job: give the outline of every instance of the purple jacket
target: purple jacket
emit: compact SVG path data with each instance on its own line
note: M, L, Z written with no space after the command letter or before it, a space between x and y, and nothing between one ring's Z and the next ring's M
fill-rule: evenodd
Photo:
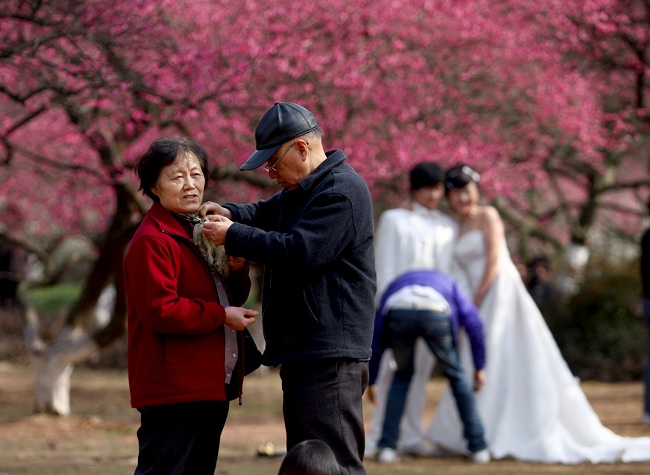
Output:
M388 346L387 339L383 334L383 323L386 301L393 294L404 287L412 285L421 285L431 287L444 297L451 309L451 316L454 340L457 345L459 325L464 328L469 338L473 357L474 366L476 370L483 369L485 365L485 340L483 326L476 307L452 278L438 271L432 270L419 270L408 272L400 276L393 281L382 295L375 317L374 333L372 347L372 357L370 363L370 384L374 384L377 377L381 355Z

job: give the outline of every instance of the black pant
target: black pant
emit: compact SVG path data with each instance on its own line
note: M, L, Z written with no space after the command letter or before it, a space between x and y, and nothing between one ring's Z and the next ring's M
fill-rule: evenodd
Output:
M316 361L283 364L280 371L283 393L283 408L288 450L303 440L319 439L328 444L335 454L343 475L357 475L366 473L362 460L365 447L365 437L362 407L362 395L368 384L368 363L349 360L320 360Z
M137 432L139 447L138 464L134 475L214 475L219 450L220 438L228 415L229 401L201 401L155 406L146 406L137 409L141 414L141 425Z

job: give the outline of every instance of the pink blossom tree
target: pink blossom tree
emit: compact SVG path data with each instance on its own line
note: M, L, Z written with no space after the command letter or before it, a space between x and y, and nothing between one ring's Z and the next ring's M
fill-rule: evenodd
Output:
M41 257L45 263L45 279L32 285L43 285L56 281L69 261L53 260L55 246L70 235L96 236L93 263L80 296L67 314L64 325L53 341L44 341L41 320L28 300L24 300L27 345L36 367L36 410L58 414L69 414L69 379L74 364L84 360L123 334L126 312L122 278L123 252L148 205L134 186L131 170L135 158L152 140L162 134L193 134L190 128L203 104L210 101L213 108L222 108L239 83L248 81L249 56L221 54L221 42L228 38L230 49L239 47L226 18L213 19L225 25L220 35L212 35L204 25L206 8L197 2L185 6L170 2L147 2L63 1L29 2L16 0L3 7L0 20L4 41L0 55L2 124L1 143L3 177L0 188L3 209L11 207L18 226L4 227L4 232ZM100 294L111 283L117 291L110 325L92 330L89 322Z
M299 102L314 111L326 133L326 146L344 149L351 163L370 184L378 212L404 197L406 170L418 160L436 160L448 165L463 161L481 170L484 195L499 207L524 251L533 239L557 253L569 244L589 245L590 233L613 230L623 235L637 233L648 187L647 160L648 13L644 0L592 0L585 2L514 0L403 1L331 0L297 6L281 2L205 0L185 1L7 0L0 9L0 156L0 235L36 253L47 265L42 284L59 279L68 261L53 259L69 236L86 236L92 243L91 268L80 295L53 341L43 339L42 320L29 304L25 312L28 346L37 370L37 410L61 414L69 413L69 376L74 366L113 341L124 331L125 309L121 280L123 252L148 205L136 188L131 167L150 142L162 135L189 135L201 142L210 154L212 173L208 199L246 201L269 195L275 189L263 172L241 173L237 169L254 148L253 132L260 115L276 100ZM117 289L111 322L100 329L88 324L100 294L111 283Z

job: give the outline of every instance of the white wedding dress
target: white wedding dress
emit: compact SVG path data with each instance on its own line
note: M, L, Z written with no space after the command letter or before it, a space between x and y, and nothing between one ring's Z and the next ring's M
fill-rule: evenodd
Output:
M635 461L650 460L650 437L637 438L621 437L604 427L590 405L578 382L566 364L541 314L526 289L503 241L498 274L480 308L486 335L486 382L482 390L476 394L478 407L485 427L487 443L494 458L513 457L520 460L559 463ZM453 274L469 295L473 295L483 275L486 258L481 230L471 230L459 238L454 253L455 265ZM453 452L466 453L466 443L462 436L460 419L451 393L447 390L437 410L427 435L432 441ZM462 359L468 375L473 374L466 338L461 344Z

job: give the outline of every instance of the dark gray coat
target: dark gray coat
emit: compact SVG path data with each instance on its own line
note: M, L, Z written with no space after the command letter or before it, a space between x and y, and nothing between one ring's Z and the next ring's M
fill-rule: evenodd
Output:
M327 358L347 358L367 361L371 355L376 285L374 261L373 207L367 184L345 161L346 157L340 149L326 153L328 158L293 190L286 189L267 200L252 204L226 204L235 221L226 235L226 249L229 254L242 257L265 266L263 295L263 321L266 343L263 364L273 366L289 361L302 361Z

